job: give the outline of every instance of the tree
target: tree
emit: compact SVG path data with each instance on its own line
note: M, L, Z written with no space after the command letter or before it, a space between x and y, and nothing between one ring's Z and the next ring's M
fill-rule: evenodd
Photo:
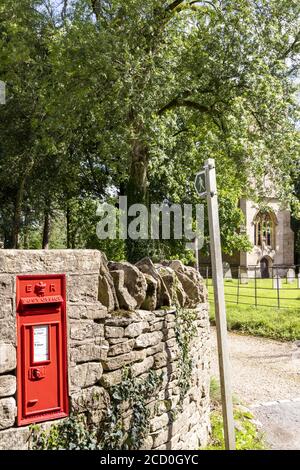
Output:
M5 137L2 141L3 189L9 196L1 217L9 217L11 206L15 207L14 221L5 224L17 233L20 219L24 220L26 197L40 222L59 209L70 214L70 207L86 198L107 198L112 187L128 197L128 203L173 201L198 202L193 186L194 175L207 157L214 157L217 162L221 201L222 233L225 250L246 249L247 243L239 230L242 220L236 202L248 187L247 182L254 176L260 189L266 172L272 173L283 200L297 208L297 199L292 190L299 154L299 135L295 128L299 111L295 94L296 88L294 80L299 68L299 3L295 0L238 0L184 1L132 0L86 0L64 1L60 11L54 1L35 2L27 0L20 2L17 29L11 19L12 1L5 0L1 12L4 26L15 39L15 50L26 52L26 61L16 53L2 78L7 81L14 66L17 71L10 81L19 92L5 110L7 125L1 124ZM151 244L132 242L127 245L128 258L134 260L146 253ZM20 121L20 137L14 128L14 112L17 103L25 118ZM17 67L24 72L33 94L27 93ZM2 55L6 61L10 46L3 42ZM19 150L23 134L26 150ZM172 242L168 248L176 250L176 243ZM15 167L14 177L9 172Z

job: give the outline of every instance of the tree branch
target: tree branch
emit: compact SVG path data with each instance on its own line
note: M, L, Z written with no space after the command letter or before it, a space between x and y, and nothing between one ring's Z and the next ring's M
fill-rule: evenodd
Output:
M63 0L63 6L61 12L61 18L63 22L65 20L68 6L68 0Z
M171 3L171 4L166 7L166 11L172 11L177 8L180 4L184 3L185 0L176 0Z
M158 115L160 116L164 114L166 112L175 108L180 107L185 107L197 110L203 113L209 113L211 112L211 108L207 106L203 105L200 104L191 100L176 98L172 100L162 108L158 111Z
M190 131L189 130L189 128L185 128L183 129L182 129L173 134L172 137L176 137L182 133Z
M197 5L201 2L198 0L194 0L187 2L180 0L176 0L178 1L175 1L167 7L166 7L165 11L168 12L172 12L175 10L178 12L188 9L195 10L199 10L206 6L204 6L203 3L209 5L214 8L215 11L217 11L216 7L212 2L208 0L202 1L202 5Z
M101 11L101 7L100 2L102 0L91 0L91 2L92 10L97 20L99 19Z
M288 56L296 47L300 45L300 32L299 30L295 37L293 42L292 43L279 57L280 60L282 60L288 57Z

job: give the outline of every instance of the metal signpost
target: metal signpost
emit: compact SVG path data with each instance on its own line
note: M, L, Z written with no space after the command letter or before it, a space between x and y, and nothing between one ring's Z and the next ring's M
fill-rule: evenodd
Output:
M195 181L195 186L197 191L201 197L207 197L209 225L210 246L212 269L214 292L215 310L218 350L220 380L222 400L223 421L224 425L225 448L231 450L235 450L235 439L232 396L229 355L227 339L226 309L225 303L221 247L218 205L218 200L216 186L216 180L215 163L214 159L205 160L204 171L197 174Z

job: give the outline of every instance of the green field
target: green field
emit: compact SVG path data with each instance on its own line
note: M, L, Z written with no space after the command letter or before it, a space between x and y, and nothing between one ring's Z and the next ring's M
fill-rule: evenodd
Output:
M238 295L238 283L235 278L234 280L225 281L225 294L228 330L237 330L242 333L267 337L275 339L291 341L300 339L300 289L297 289L297 280L292 284L288 284L282 279L282 289L279 290L280 306L280 310L278 307L277 289L272 289L272 280L268 279L258 279L256 287L256 298L257 306L255 306L255 281L250 279L248 285L239 285L239 298ZM212 323L214 323L214 313L213 288L209 279L208 288L210 303L210 315Z

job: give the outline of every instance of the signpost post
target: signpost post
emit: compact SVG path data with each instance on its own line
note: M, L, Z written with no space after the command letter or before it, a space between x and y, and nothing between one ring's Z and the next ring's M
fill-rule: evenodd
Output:
M227 339L226 309L225 304L222 258L221 250L218 201L216 184L215 159L209 159L205 161L204 170L197 175L195 181L195 186L197 191L201 197L207 197L211 257L214 292L215 310L215 315L217 335L219 366L220 380L222 400L222 407L224 428L225 448L231 450L235 450L235 438L231 384L229 355Z

